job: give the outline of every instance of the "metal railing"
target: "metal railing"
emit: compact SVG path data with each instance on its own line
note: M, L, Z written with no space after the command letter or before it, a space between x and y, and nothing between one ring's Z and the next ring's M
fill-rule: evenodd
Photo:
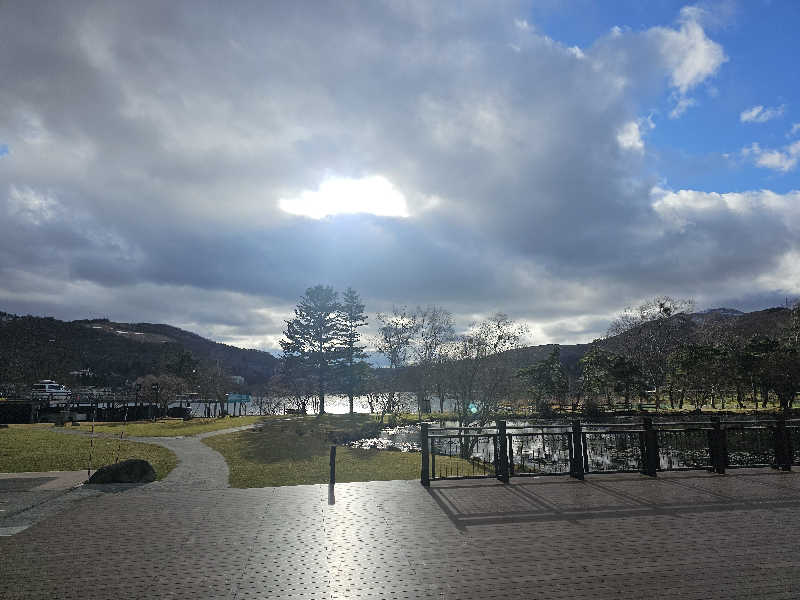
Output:
M790 471L792 464L800 464L800 420L775 419L721 422L718 418L707 421L653 423L652 419L645 418L639 423L555 423L509 426L502 420L493 425L481 427L433 427L423 422L421 429L422 466L421 481L424 486L435 480L476 478L495 478L508 483L510 477L549 475L568 475L582 480L586 473L611 473L634 472L656 477L658 471L704 469L722 474L727 468L772 467Z

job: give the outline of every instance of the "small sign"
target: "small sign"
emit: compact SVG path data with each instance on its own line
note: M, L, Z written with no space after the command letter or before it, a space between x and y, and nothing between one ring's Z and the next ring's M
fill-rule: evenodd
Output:
M247 403L251 401L251 396L248 394L236 394L232 393L227 395L227 401L231 403Z

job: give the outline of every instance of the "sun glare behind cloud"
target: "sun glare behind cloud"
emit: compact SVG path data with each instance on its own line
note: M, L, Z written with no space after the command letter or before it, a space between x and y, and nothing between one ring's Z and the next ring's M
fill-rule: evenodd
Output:
M280 198L279 205L284 212L316 219L320 219L331 215L365 213L381 216L396 217L409 217L406 200L403 194L392 185L384 176L376 175L358 179L348 178L331 178L322 182L317 191L304 191L297 198Z

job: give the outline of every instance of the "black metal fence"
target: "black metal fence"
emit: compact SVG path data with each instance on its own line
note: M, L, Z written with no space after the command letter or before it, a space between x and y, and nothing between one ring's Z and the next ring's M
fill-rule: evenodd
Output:
M701 469L722 473L727 469L749 467L770 467L790 470L792 464L800 464L800 420L777 419L722 422L718 419L699 422L656 422L646 417L639 423L555 423L508 426L504 420L487 427L432 427L428 424L421 424L422 465L421 481L424 486L435 480L477 478L496 478L507 483L511 477L547 475L568 475L582 480L586 473L611 473L634 472L656 477L658 471Z

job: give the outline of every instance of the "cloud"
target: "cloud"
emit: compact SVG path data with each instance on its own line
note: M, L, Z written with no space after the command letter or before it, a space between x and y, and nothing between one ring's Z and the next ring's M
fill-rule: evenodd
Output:
M800 129L800 123L794 123L791 128L788 134L787 133L787 137L791 137L796 135Z
M647 32L656 42L663 59L669 68L671 83L682 95L715 74L728 59L721 45L707 37L699 19L702 13L694 7L685 7L681 12L679 29L659 27L653 28Z
M774 107L765 108L763 105L757 105L745 110L740 113L740 121L744 123L746 122L763 123L782 116L785 110L785 105Z
M622 306L653 294L693 295L750 291L757 265L776 265L792 242L766 243L788 204L751 217L750 226L729 209L704 212L658 209L650 193L659 176L643 166L649 107L668 100L681 112L692 104L691 92L714 77L727 59L721 46L706 34L700 12L684 11L675 24L638 31L622 27L576 49L514 22L530 8L516 2L467 5L375 3L360 7L320 2L312 13L292 4L261 3L226 6L190 2L106 4L17 4L0 21L6 61L14 65L0 89L0 128L10 148L0 171L0 300L6 308L75 318L100 314L121 320L167 321L237 343L272 348L293 305L309 285L355 286L372 312L400 304L440 303L454 311L461 325L499 309L532 324L554 341L596 334L598 322ZM281 202L299 212L320 218L304 218L281 209ZM741 249L728 247L740 235L746 242ZM392 201L376 208L379 195Z
M784 147L780 150L770 149L762 149L758 143L754 143L749 147L743 148L741 152L742 156L747 157L752 157L755 165L765 168L782 172L787 172L794 169L800 158L800 140Z
M676 119L680 117L692 106L696 105L696 100L686 97L679 96L679 97L674 98L676 104L670 112L668 116L672 119Z

